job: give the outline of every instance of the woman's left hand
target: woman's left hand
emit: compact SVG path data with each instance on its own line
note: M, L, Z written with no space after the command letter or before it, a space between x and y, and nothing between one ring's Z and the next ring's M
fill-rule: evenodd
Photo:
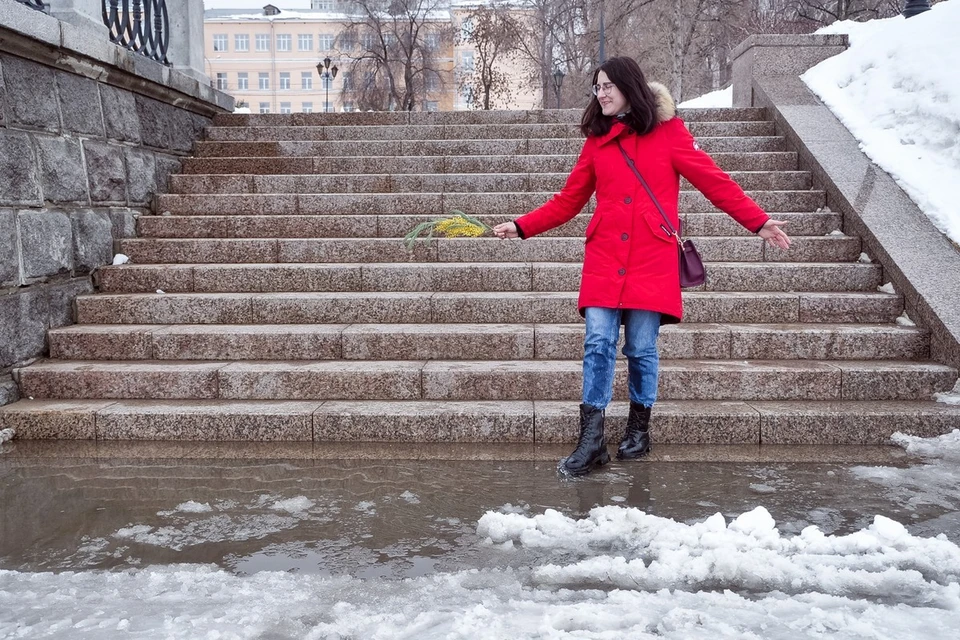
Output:
M778 228L788 222L769 219L758 232L758 235L766 241L770 246L782 249L789 249L791 243L790 239L784 231Z

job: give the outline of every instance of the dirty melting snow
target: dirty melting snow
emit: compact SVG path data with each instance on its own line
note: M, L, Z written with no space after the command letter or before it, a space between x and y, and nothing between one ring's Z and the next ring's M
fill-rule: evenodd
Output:
M847 536L828 536L812 525L796 536L781 536L771 515L761 506L728 522L719 514L690 525L619 506L595 507L586 519L576 520L549 509L540 514L487 512L477 524L482 543L507 549L523 546L547 551L547 562L523 570L479 569L398 581L261 572L244 578L211 566L179 565L112 572L27 573L0 571L0 637L104 638L155 637L159 629L166 638L256 638L265 636L316 638L535 638L765 638L831 637L854 638L950 637L960 618L960 548L943 537L915 537L897 522L878 515L871 526Z

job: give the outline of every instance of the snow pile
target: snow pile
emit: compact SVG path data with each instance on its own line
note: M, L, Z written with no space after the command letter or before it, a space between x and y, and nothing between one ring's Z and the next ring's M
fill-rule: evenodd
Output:
M907 20L896 18L860 23L847 21L835 24L817 33L850 33L851 45L847 51L822 62L801 77L853 134L868 157L891 175L940 230L956 243L960 243L960 167L960 50L956 43L960 25L960 2L942 2L926 12Z
M401 580L361 579L263 571L244 578L211 566L179 565L110 572L0 572L0 637L47 637L73 640L115 638L304 638L310 640L350 638L500 640L504 638L578 640L624 638L677 640L839 638L953 638L960 609L960 548L944 538L915 538L896 522L879 516L870 527L847 536L828 536L811 526L795 537L781 537L770 514L760 507L727 523L720 514L690 525L616 506L594 508L586 520L574 520L551 510L538 515L487 512L478 523L478 532L494 543L514 542L549 550L558 558L574 557L571 565L549 564L526 569L475 569Z
M120 253L122 254L116 254L113 259L112 264L114 266L126 264L130 261L129 257L127 255Z
M703 95L683 102L678 105L679 108L728 108L732 107L733 100L732 96L733 90L732 85L730 87L709 93Z
M567 565L549 564L533 571L534 583L553 587L644 590L677 589L686 591L735 589L740 592L791 594L823 593L853 598L883 599L895 595L897 602L951 609L960 604L960 548L945 538L919 538L910 535L902 524L878 515L870 527L847 536L828 536L812 525L795 537L782 537L768 511L760 506L727 524L719 512L702 522L690 525L616 506L595 507L586 520L573 520L551 510L530 518L513 514L486 513L478 523L478 534L499 545L509 541L531 547L543 547L578 552L601 550L605 553Z

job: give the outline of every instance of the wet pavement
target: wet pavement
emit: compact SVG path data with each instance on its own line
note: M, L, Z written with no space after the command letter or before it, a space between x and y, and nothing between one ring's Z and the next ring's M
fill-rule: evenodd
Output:
M826 534L845 534L866 528L877 514L902 522L915 535L945 534L954 542L960 541L960 504L955 473L907 454L900 447L659 447L648 461L612 464L584 479L559 479L554 468L565 447L354 445L325 446L132 443L11 442L0 451L0 570L47 571L133 568L180 563L213 564L241 576L270 571L359 578L406 578L467 569L518 567L550 561L575 561L578 551L526 548L506 550L483 542L477 535L477 520L488 511L539 514L550 508L575 518L584 518L595 505L618 505L690 524L720 512L729 520L762 504L769 511L783 534L794 535L813 524Z

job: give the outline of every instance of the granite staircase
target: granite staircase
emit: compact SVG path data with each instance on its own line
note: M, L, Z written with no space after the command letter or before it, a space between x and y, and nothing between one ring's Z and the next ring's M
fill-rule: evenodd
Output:
M415 223L460 209L492 224L526 213L560 189L581 145L575 111L378 114L220 115L156 205L156 214L138 219L139 237L118 243L132 263L100 269L97 294L77 298L76 325L49 331L50 358L16 371L24 400L0 409L0 427L13 426L22 438L233 440L566 442L576 439L583 328L576 306L583 233L593 205L568 224L529 241L476 238L434 239L409 252L400 239ZM685 227L707 261L707 284L685 293L686 322L662 330L660 398L654 413L655 441L711 443L880 443L896 430L931 436L960 426L960 408L932 401L933 394L954 387L958 370L931 361L928 334L896 320L903 312L902 296L878 290L884 282L881 266L861 259L861 240L842 234L842 216L825 208L825 198L759 108L682 112L698 142L774 217L787 220L794 246L787 252L764 246L683 181L680 207ZM610 420L614 439L626 416L626 362L620 362Z

